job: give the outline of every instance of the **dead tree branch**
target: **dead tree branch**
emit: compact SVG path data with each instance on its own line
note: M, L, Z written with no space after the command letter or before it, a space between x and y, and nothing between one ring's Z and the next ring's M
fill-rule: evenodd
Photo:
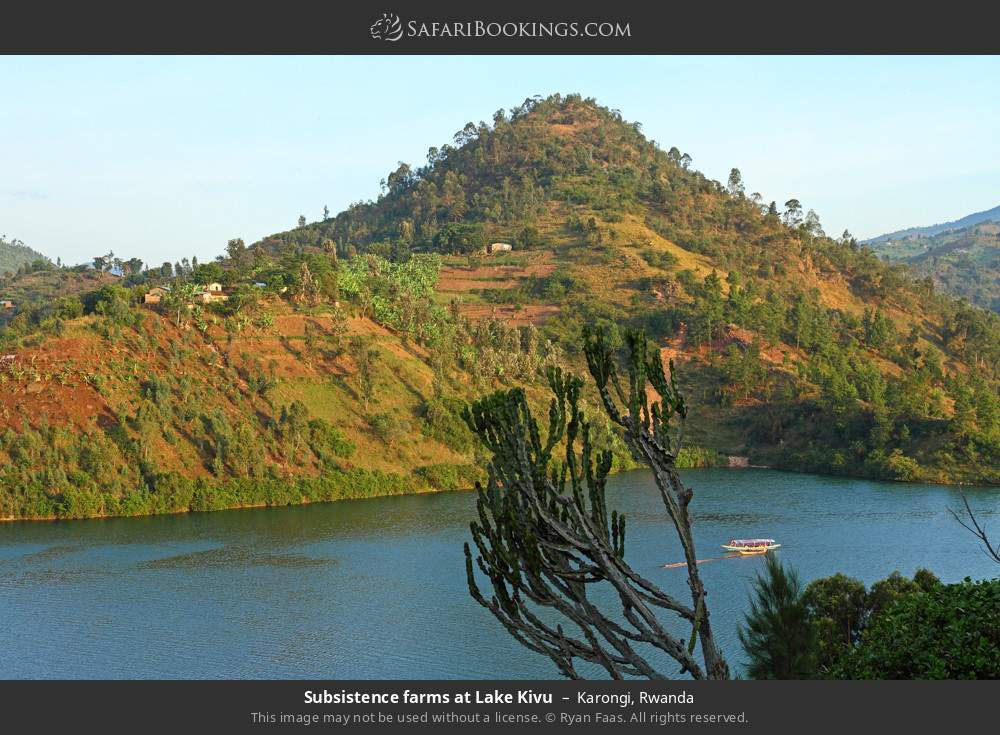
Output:
M964 506L967 520L954 510L949 508L949 511L956 520L979 540L983 547L984 552L994 561L1000 564L1000 547L998 547L991 542L987 534L978 521L970 505L965 490L959 489Z

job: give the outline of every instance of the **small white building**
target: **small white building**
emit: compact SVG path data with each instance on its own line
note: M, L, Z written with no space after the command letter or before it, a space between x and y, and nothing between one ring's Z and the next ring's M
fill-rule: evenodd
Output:
M495 253L504 252L509 252L513 250L513 246L511 244L499 242L491 243L487 248L487 253L491 254Z

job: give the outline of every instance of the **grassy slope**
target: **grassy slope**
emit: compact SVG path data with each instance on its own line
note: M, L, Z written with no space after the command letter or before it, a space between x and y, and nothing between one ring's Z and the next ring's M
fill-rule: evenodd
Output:
M715 270L724 278L728 272L706 255L691 252L666 239L648 227L638 215L628 215L619 223L600 222L603 229L614 233L614 247L597 252L564 225L570 213L583 218L600 215L586 207L554 206L539 226L552 247L488 257L471 268L464 257L452 257L444 273L445 297L459 299L465 313L479 317L497 311L510 318L525 318L541 326L560 310L561 304L542 297L526 303L517 298L518 286L529 282L532 276L563 268L583 280L602 302L625 309L637 301L646 303L647 310L660 306L641 285L643 279L674 278L683 270L690 270L702 277ZM690 441L729 454L745 454L749 448L736 410L715 406L710 394L712 387L702 380L702 369L720 355L740 330L729 328L725 337L708 347L693 348L680 338L665 346L665 358L672 358L681 368L682 384L697 409L692 412L688 434ZM841 274L823 273L803 258L785 276L772 278L771 283L818 289L823 305L859 316L872 304L854 290ZM890 301L882 305L903 334L916 325L924 334L921 344L943 347L928 327L938 324L940 317L913 300L903 304ZM791 374L809 355L782 341L764 353L774 371ZM650 266L640 252L650 249L671 254L677 262L666 267ZM884 372L899 375L899 366L873 355ZM484 307L483 290L492 291L490 303ZM950 361L950 369L963 370L961 362ZM674 298L679 301L688 300L682 291ZM512 295L505 301L504 291Z
M410 423L397 438L385 442L374 435L364 413L353 376L355 371L349 355L307 354L304 332L306 321L321 335L330 328L330 310L303 315L277 302L270 307L276 313L275 326L230 337L216 324L203 333L194 328L178 329L170 320L150 309L143 309L143 324L111 338L99 333L99 320L88 316L65 323L61 335L16 351L16 366L0 368L0 433L58 426L81 436L95 436L122 427L129 435L136 435L132 420L141 405L150 403L143 396L143 386L150 376L164 376L171 384L170 409L157 418L157 428L150 443L150 456L157 468L168 469L192 480L213 481L212 447L206 447L200 424L204 417L221 412L233 427L245 422L259 432L279 417L281 407L301 400L311 416L327 420L358 448L350 457L337 463L342 470L366 470L402 476L426 465L466 465L469 459L417 431L421 405L431 394L432 371L421 352L368 319L351 318L348 333L370 335L381 355L371 413L388 411ZM301 462L291 462L271 447L255 459L276 477L319 476L327 470L306 451ZM278 385L264 397L255 394L242 376L255 369L274 373ZM109 472L127 476L133 469L126 453L112 451ZM412 478L405 483L411 491L431 489L426 482ZM0 450L0 463L11 459ZM467 392L458 383L452 389Z

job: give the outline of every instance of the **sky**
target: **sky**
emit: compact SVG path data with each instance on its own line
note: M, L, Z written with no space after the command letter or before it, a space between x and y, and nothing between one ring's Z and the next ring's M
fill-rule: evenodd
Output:
M535 94L580 93L620 112L666 149L674 145L693 156L693 166L721 182L738 166L748 190L780 204L793 196L817 212L829 234L850 230L859 239L906 227L947 221L1000 204L1000 57L516 57L232 57L36 57L0 57L0 233L67 263L87 262L106 252L155 264L195 255L203 261L222 253L227 239L241 237L248 242L294 226L299 215L318 220L325 204L335 214L351 203L378 197L380 181L402 161L422 166L429 147L447 143L467 122L485 120Z

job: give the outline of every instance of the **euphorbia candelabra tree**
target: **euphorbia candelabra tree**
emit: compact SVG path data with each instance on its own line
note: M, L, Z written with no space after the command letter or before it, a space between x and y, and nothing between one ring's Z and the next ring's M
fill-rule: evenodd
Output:
M554 368L547 373L554 396L550 406L548 431L544 441L521 388L497 392L472 404L464 418L492 453L486 486L478 486L478 520L470 525L478 553L474 562L491 583L494 592L488 600L479 589L469 543L465 547L468 582L472 597L488 609L521 644L552 659L564 676L578 679L577 659L601 665L612 678L637 677L664 678L649 660L658 651L673 657L692 678L728 679L729 670L712 634L704 587L699 577L688 506L693 494L680 481L675 462L687 409L671 374L668 380L658 351L649 349L643 333L629 333L621 376L618 357L600 333L585 332L585 354L604 409L636 458L648 465L684 550L691 601L686 605L637 573L624 559L625 518L607 507L605 490L612 454L593 448L589 425L578 407L583 380ZM587 591L594 584L611 585L620 603L616 611L603 610ZM664 611L679 615L692 629L688 642L668 631L660 617ZM550 623L546 608L572 624ZM555 462L552 454L564 445L564 461ZM696 641L701 643L701 663L695 658Z

